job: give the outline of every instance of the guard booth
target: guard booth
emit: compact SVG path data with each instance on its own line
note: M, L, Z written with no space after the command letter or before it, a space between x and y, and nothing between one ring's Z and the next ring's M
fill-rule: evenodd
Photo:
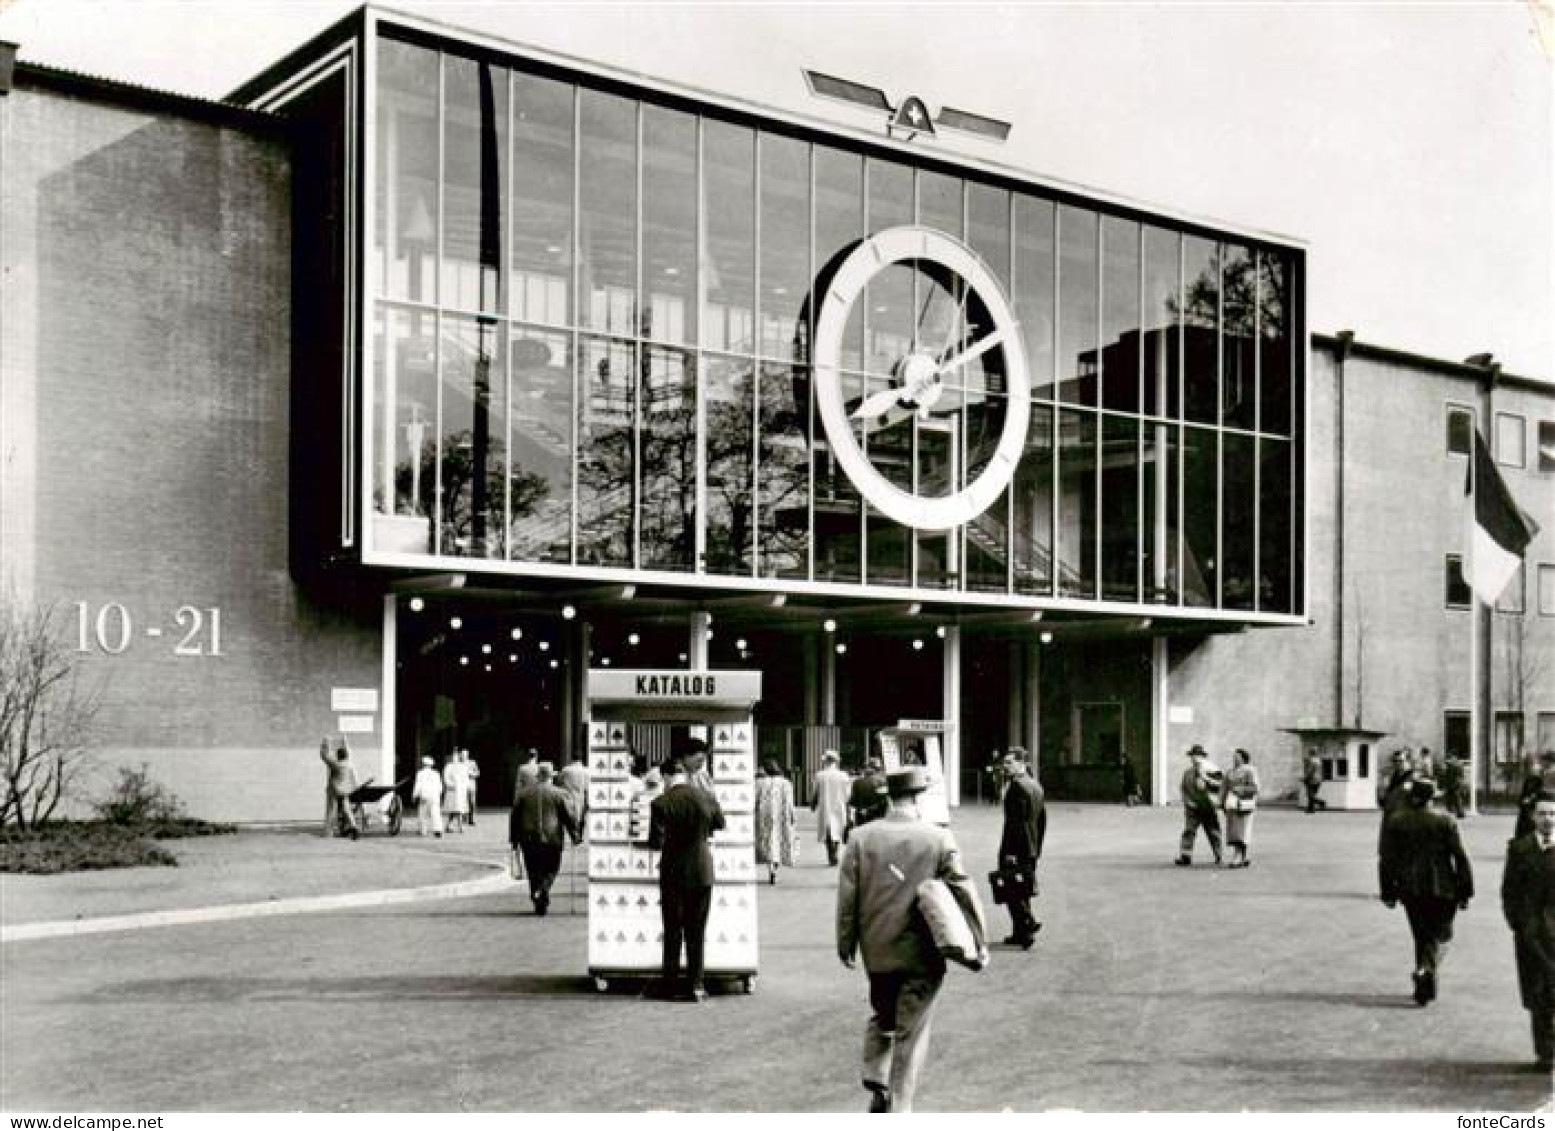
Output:
M915 764L924 766L927 772L928 788L919 798L919 812L924 820L944 826L950 824L949 799L944 763L944 741L949 724L936 721L900 720L898 727L879 730L876 739L883 764L888 773Z
M705 974L710 979L736 979L747 994L757 971L758 952L754 820L755 736L752 713L761 693L760 671L713 671L590 669L586 699L590 783L588 829L588 966L597 990L606 991L612 979L641 979L656 976L661 968L663 934L658 882L658 854L648 847L650 808L656 792L633 793L629 779L632 765L631 723L667 723L708 744L709 768L726 825L712 837L715 883L706 937Z
M1331 810L1373 810L1377 808L1376 793L1378 774L1385 771L1378 766L1378 741L1388 733L1358 728L1334 727L1294 727L1285 729L1300 740L1302 765L1309 753L1316 752L1323 765L1323 785L1319 795Z

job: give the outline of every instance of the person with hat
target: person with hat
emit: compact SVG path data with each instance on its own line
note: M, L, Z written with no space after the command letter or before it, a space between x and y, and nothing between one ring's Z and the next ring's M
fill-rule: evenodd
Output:
M1389 813L1409 808L1410 784L1416 777L1410 749L1406 746L1394 749L1391 755L1391 766L1388 774L1378 782L1377 803L1385 818Z
M973 885L962 864L958 847L949 829L921 820L917 798L929 785L925 768L913 765L886 776L889 810L884 817L854 831L841 859L836 910L838 957L850 969L861 953L868 978L871 1013L866 1029L862 1063L862 1084L871 1095L870 1112L911 1112L926 1055L934 1007L945 975L945 962L916 907L918 885L935 878L945 881L966 913L979 950L984 949L986 933L982 911Z
M328 737L320 742L319 757L327 767L325 835L330 836L338 832L355 840L360 835L350 796L358 787L358 779L346 741L342 736L333 757L330 752Z
M442 822L440 805L443 789L442 779L435 768L433 757L426 756L421 759L420 766L413 783L412 799L417 805L419 834L424 837L430 834L438 838L442 837Z
M550 890L560 869L566 836L576 845L583 839L581 823L575 814L573 798L568 790L555 784L553 766L543 761L538 765L536 781L521 788L511 809L509 823L509 844L522 855L535 915L546 916L550 900Z
M1472 867L1462 844L1455 818L1432 806L1436 784L1428 779L1415 779L1405 792L1406 804L1384 815L1379 847L1379 896L1389 909L1403 902L1413 940L1415 953L1414 1000L1422 1007L1437 997L1438 971L1452 937L1456 912L1467 908L1474 894Z
M1173 863L1183 867L1190 866L1198 830L1202 828L1211 848L1216 866L1221 865L1223 856L1221 828L1217 812L1217 806L1223 782L1223 773L1210 762L1202 746L1195 744L1187 752L1190 763L1180 782L1180 795L1184 811L1185 826L1180 839L1180 851Z
M852 782L846 773L840 767L836 751L828 749L821 755L821 767L815 776L813 806L816 813L818 838L826 847L829 866L836 866L840 847L846 836L848 825L848 806Z
M1555 790L1555 751L1544 751L1531 767L1520 788L1517 814L1513 834L1514 840L1524 837L1534 830L1533 810L1538 798L1545 792Z
M649 826L649 847L660 852L659 881L663 933L660 996L672 996L680 979L681 944L684 940L687 986L683 1001L700 1002L707 998L704 982L704 942L714 880L714 863L709 841L712 833L725 827L725 815L711 793L691 783L683 762L672 758L661 767L665 791L651 802Z
M878 757L871 756L867 760L863 771L851 784L848 801L850 829L857 829L885 815L889 807L883 763Z
M1555 791L1545 790L1536 797L1532 807L1533 831L1509 842L1500 895L1505 920L1513 932L1520 998L1530 1015L1535 1053L1535 1069L1548 1073L1555 1065Z
M1025 884L1016 892L1011 893L1006 902L1012 923L1012 934L1003 941L1024 949L1030 949L1042 925L1032 914L1031 903L1034 892L1037 861L1041 854L1047 823L1043 790L1031 775L1025 748L1014 746L1003 757L1003 771L1007 783L1003 799L1004 820L998 854L1001 868L1023 877Z

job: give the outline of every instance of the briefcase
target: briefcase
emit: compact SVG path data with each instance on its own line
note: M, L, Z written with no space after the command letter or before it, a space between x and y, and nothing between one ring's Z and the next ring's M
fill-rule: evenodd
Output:
M994 902L1003 905L1015 900L1029 899L1035 896L1037 888L1035 873L1019 867L1006 864L996 871L989 873L988 880Z

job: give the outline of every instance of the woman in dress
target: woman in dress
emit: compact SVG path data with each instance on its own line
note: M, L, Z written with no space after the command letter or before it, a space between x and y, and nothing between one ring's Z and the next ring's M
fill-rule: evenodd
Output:
M1250 865L1248 853L1252 825L1260 787L1257 773L1251 762L1251 753L1239 748L1235 753L1233 768L1226 774L1223 789L1222 806L1226 815L1226 840L1233 854L1228 866L1232 868L1244 868Z
M463 831L463 825L468 816L471 786L463 749L454 749L443 769L444 794L443 801L443 811L448 832Z
M757 779L755 789L755 834L757 862L767 864L770 883L775 884L779 866L793 864L797 820L792 787L775 760L767 758L762 767L762 776Z

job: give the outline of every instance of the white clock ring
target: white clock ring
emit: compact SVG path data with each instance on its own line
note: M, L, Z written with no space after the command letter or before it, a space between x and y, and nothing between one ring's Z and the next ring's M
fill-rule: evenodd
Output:
M967 523L991 506L1010 482L1023 451L1030 414L1030 381L1017 324L1007 299L993 273L968 246L942 232L916 225L891 228L867 238L841 262L819 298L813 355L817 403L829 445L851 481L874 507L901 524L920 530L948 530ZM941 394L943 378L993 349L1001 350L1007 384L1006 414L996 450L978 477L958 492L942 497L921 497L892 484L870 461L855 437L841 382L842 343L850 311L872 278L888 265L912 261L933 264L961 279L991 317L992 328L974 342L956 342L937 355L919 346L895 367L896 386L865 397L853 412L853 419L871 421L896 408L927 414Z

